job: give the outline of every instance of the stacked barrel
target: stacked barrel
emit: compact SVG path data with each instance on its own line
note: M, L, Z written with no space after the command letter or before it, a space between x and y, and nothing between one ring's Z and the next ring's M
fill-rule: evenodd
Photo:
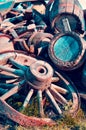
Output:
M83 34L84 30L85 30L84 17L83 11L81 6L78 0L50 0L47 6L48 8L46 10L46 14L48 14L49 19L51 28L54 32L55 36L52 40L48 50L49 54L49 55L51 59L57 67L58 67L63 70L73 70L81 66L83 62L85 59L85 45L86 43L84 39L82 38L81 38L80 34Z
M85 29L84 20L83 11L78 1L79 0L50 0L47 6L48 8L49 19L51 24L51 27L61 32L65 31L64 24L64 19L68 19L70 26L72 31L79 32L80 32Z

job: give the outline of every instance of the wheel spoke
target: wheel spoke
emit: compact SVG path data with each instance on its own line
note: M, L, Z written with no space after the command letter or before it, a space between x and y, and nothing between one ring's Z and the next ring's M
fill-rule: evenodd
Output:
M16 85L14 84L12 84L0 83L0 88L6 89L10 89Z
M32 88L27 95L27 98L26 96L25 100L23 104L23 108L25 108L28 104L34 92L34 90Z
M6 68L8 67L2 66L0 64L0 70L2 70L8 72L9 72L18 76L23 76L24 75L24 71L16 69L10 68Z
M55 108L57 112L57 113L62 114L62 112L60 108L55 100L53 96L48 89L45 91L48 96L50 99Z
M41 117L44 117L44 113L43 106L42 93L42 91L40 89L38 92L38 97L39 109L39 113Z
M54 72L60 77L62 81L64 81L66 85L69 85L70 84L61 74L56 71Z
M12 64L13 65L14 65L18 68L24 71L26 71L27 67L22 65L17 62L12 58L9 58L9 60Z
M14 84L20 81L20 79L16 78L15 79L9 80L6 81L7 84Z
M7 89L0 88L0 95L1 95L7 92L9 90Z
M54 89L52 85L51 84L50 90L52 94L58 102L62 104L62 105L67 104L68 104L67 100L59 93Z
M11 89L3 95L0 97L0 99L5 100L11 96L17 93L21 88L25 81L24 79L23 81L22 81L17 85Z
M52 81L50 82L58 82L59 81L59 77L52 77Z
M0 72L0 79L3 80L3 79L6 80L11 80L15 78L16 78L16 77L9 75L1 74Z
M56 91L63 94L67 94L68 92L69 91L57 85L53 84L51 84L52 88L55 88L53 89L58 90Z

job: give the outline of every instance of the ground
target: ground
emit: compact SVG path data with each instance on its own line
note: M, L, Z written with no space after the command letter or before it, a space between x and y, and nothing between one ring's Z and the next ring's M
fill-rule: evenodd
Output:
M50 127L49 126L37 127L36 126L32 127L28 126L30 127L26 128L17 124L3 116L0 116L0 130L86 130L86 100L81 99L83 100L81 100L82 104L81 102L81 107L78 112L75 118L72 118L70 115L66 114L63 116L65 117L57 121L57 125Z

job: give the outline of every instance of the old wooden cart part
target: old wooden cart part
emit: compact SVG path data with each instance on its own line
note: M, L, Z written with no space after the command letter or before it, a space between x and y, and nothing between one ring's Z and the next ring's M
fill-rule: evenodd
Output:
M10 36L2 33L0 35L0 53L3 52L11 50L14 50L14 44L11 40Z
M61 0L56 1L58 0L50 0L47 6L46 12L46 16L48 13L50 24L51 22L51 27L54 29L59 31L60 32L64 32L64 27L63 22L62 22L64 18L67 18L68 20L72 31L79 32L81 33L82 30L85 30L85 26L84 19L83 11L78 0L74 1L76 0L63 0L65 1Z
M10 52L9 50L9 52L1 54L0 57L0 108L0 114L4 115L23 126L29 126L50 125L54 125L58 117L63 115L64 112L68 112L74 116L76 113L79 107L79 99L76 88L75 89L74 85L63 76L52 68L48 63L44 61L38 60L35 58L25 54L16 52ZM20 101L21 105L19 107L18 104ZM27 110L27 113L24 113L24 110Z
M56 66L63 70L73 70L80 67L85 60L86 48L85 43L86 45L86 41L77 34L74 32L69 31L69 32L62 33L58 34L52 39L51 44L49 44L48 53L51 59Z
M4 0L0 1L0 12L2 16L6 15L13 7L15 3L25 2L29 2L33 1L31 2L35 1L39 1L37 0Z
M49 33L46 33L38 31L39 32L34 32L30 37L27 44L26 43L27 47L23 44L24 48L28 51L29 48L29 52L34 53L35 53L35 50L38 55L39 55L44 48L46 48L46 46L48 46L50 42L53 37L53 35Z
M24 37L26 34L25 32L23 36L23 33L22 35L18 35L14 29L13 31L11 30L9 30L11 34L11 31L12 31L12 35L14 35L14 39L15 37L14 42L16 45L16 42L19 42L21 47L24 51L26 51L30 53L35 53L33 54L39 55L47 46L48 48L48 44L49 45L51 40L53 37L53 35L49 33L39 32L41 31L33 32L31 36L31 34L29 34L29 37L26 43L26 39L25 41ZM33 23L30 27L28 26L28 31L29 29L29 28L32 29L36 28L35 27Z

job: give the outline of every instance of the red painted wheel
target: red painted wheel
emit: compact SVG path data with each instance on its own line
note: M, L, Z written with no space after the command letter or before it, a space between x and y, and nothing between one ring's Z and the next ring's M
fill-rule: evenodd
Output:
M74 86L63 76L59 73L54 70L47 62L39 60L28 55L26 55L22 53L12 52L7 52L9 53L4 53L0 55L0 106L0 114L4 115L23 126L48 125L54 125L59 116L62 116L65 111L73 115L76 114L77 111L79 107L79 98L76 90Z

